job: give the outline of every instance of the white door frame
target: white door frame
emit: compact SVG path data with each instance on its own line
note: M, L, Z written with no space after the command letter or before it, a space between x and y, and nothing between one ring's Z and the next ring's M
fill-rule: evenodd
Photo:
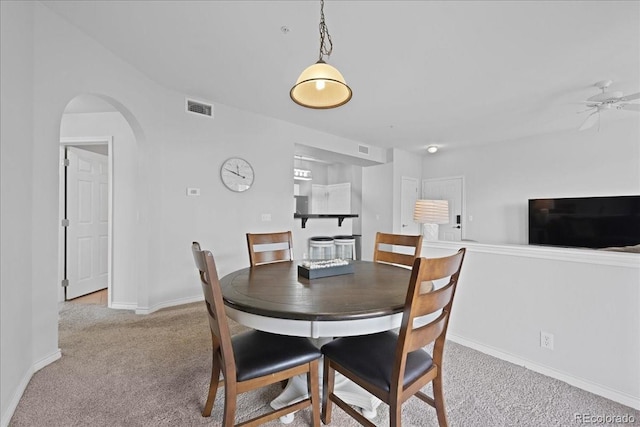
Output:
M112 305L112 268L113 248L112 244L113 238L113 154L113 136L101 136L99 137L60 137L59 160L59 240L58 262L59 260L58 283L59 288L58 295L58 301L60 302L65 300L64 288L62 286L62 281L64 277L65 259L65 237L64 228L61 222L64 218L65 206L65 172L64 168L65 150L67 146L78 146L107 145L108 149L107 161L108 173L108 222L107 241L108 245L107 254L107 304L110 309Z
M467 218L466 209L466 187L465 178L463 175L453 176L437 178L422 179L422 198L425 198L424 190L429 182L447 181L450 180L457 179L461 180L462 191L461 198L461 240L464 240L466 236L466 223L467 225L466 216Z
M403 222L403 209L405 206L405 200L403 200L404 194L404 185L405 181L409 181L416 184L415 185L416 190L415 199L420 199L420 182L418 178L411 177L407 176L401 176L401 198L400 205L399 232L401 234L405 234L405 228ZM420 223L417 227L413 227L415 231L407 234L423 234L422 228ZM413 212L413 206L409 213ZM415 206L415 201L413 205Z

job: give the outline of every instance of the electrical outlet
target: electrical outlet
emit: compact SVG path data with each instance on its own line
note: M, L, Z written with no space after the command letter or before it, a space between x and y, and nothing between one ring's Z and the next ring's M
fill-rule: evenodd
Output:
M542 348L546 348L550 350L554 350L554 338L553 334L547 332L541 331L540 334L540 345Z
M261 213L261 220L264 221L271 221L271 214L267 213L263 213L262 215Z

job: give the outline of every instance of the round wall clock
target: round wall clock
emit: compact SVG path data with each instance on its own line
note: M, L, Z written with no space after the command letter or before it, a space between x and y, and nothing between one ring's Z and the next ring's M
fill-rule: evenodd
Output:
M252 185L254 181L254 171L251 165L245 160L241 158L233 157L228 159L222 164L220 172L221 179L225 186L232 191L241 192L248 190Z

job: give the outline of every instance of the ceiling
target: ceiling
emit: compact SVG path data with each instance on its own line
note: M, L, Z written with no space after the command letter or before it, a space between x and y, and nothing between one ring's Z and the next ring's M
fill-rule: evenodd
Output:
M394 147L414 151L435 143L444 149L519 139L534 135L577 129L587 116L583 100L600 92L593 84L604 79L614 80L609 90L630 94L640 91L640 1L328 1L323 9L333 44L333 53L327 61L341 71L354 93L350 103L332 110L308 110L291 102L288 92L302 70L318 59L320 1L47 1L43 3L157 83L200 100L221 103L384 148ZM613 111L603 115L602 126L614 126L617 119L638 119L638 112Z

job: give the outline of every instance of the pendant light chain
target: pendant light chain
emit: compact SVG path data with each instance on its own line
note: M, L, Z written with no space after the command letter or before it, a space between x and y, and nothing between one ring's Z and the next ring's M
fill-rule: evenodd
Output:
M324 0L321 0L321 18L319 26L320 36L320 44L319 61L323 61L324 56L330 57L332 50L332 42L331 37L328 31L328 28L325 22L324 11Z

